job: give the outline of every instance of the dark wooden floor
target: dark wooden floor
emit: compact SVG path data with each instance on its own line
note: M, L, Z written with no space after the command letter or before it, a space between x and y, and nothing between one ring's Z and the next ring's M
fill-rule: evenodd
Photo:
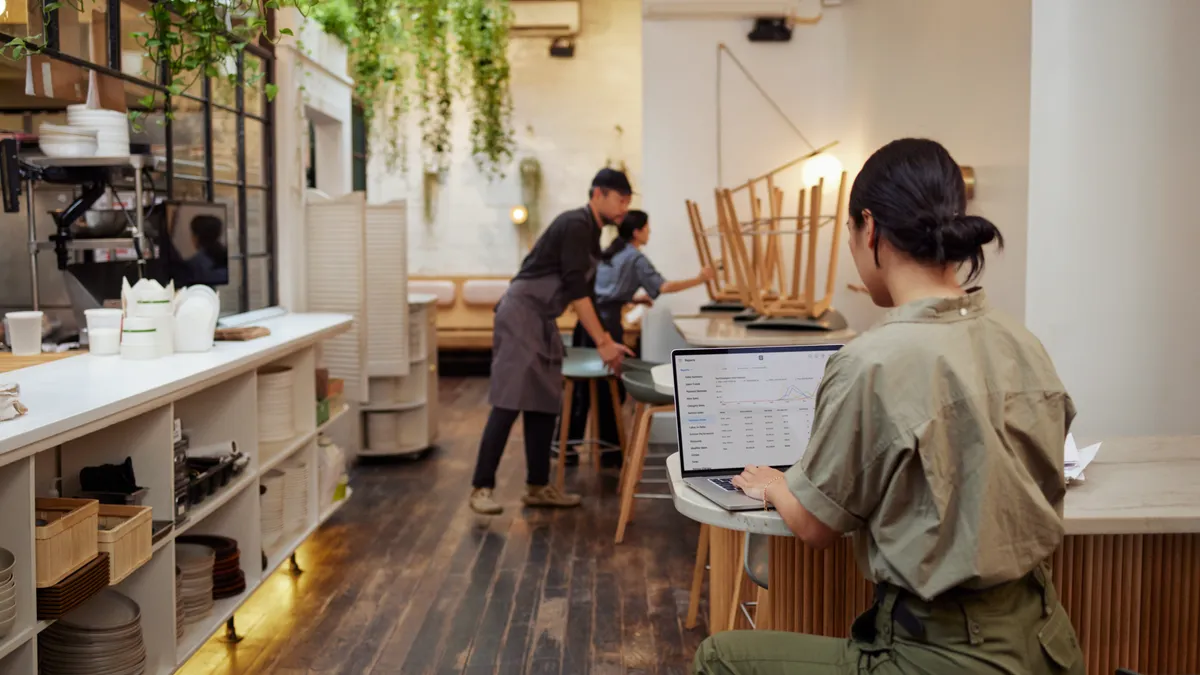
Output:
M478 436L487 414L485 378L442 378L440 448L422 461L362 465L352 477L353 499L301 548L298 558L304 573L295 577L280 571L236 615L245 640L234 647L211 640L182 671L188 675L328 673L458 673L481 674L685 673L705 628L689 631L682 626L699 527L677 514L668 500L639 501L638 518L620 547L613 544L617 507L615 470L598 477L589 465L569 470L569 484L586 496L584 509L555 512L523 510L518 501L525 475L519 423L502 464L498 497L506 507L505 515L490 519L474 515L466 506Z

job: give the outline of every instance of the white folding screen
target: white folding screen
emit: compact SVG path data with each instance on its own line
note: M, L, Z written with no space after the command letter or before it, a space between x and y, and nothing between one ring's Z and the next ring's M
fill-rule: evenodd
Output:
M366 312L368 319L367 354L366 371L369 376L408 376L410 368L408 329L409 318L407 282L407 204L403 200L385 204L367 206L365 215L367 248L366 253Z
M351 313L356 320L349 331L326 341L322 351L324 363L332 376L345 380L345 396L349 401L360 402L367 400L367 382L365 367L367 354L368 316L364 310L366 302L366 268L364 257L367 249L364 211L366 206L364 193L356 192L332 200L315 191L308 192L305 213L306 266L307 270L307 312Z

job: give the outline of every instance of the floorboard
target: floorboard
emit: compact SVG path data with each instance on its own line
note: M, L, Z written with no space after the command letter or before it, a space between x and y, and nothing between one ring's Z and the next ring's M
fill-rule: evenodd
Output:
M588 460L569 470L568 485L586 496L583 509L553 512L524 509L520 504L524 470L520 424L516 425L500 471L497 498L507 507L504 516L478 517L466 507L478 437L486 416L486 378L441 378L439 447L424 459L360 464L351 476L355 497L301 547L297 557L304 572L293 577L285 568L271 577L237 614L236 621L244 640L236 645L210 640L181 671L185 675L350 675L373 674L566 675L636 673L684 674L705 628L683 629L698 527L677 514L668 500L640 501L623 545L612 544L618 506L615 469L596 475Z

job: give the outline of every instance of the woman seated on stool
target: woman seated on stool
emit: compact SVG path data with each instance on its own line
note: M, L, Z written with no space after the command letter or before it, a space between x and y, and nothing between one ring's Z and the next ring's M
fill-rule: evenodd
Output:
M1017 321L989 307L982 289L963 290L956 273L966 264L972 281L983 268L985 244L1004 241L996 227L984 218L968 215L960 168L942 146L930 140L902 139L879 149L866 163L850 191L850 248L856 266L875 304L894 309L874 328L847 344L829 361L817 397L814 424L805 457L785 473L753 465L733 481L740 489L773 505L792 532L811 548L822 549L851 532L864 573L876 584L875 606L853 622L850 640L787 633L729 632L712 636L698 649L693 668L698 673L774 674L895 673L1083 673L1085 665L1070 622L1058 599L1046 564L1063 539L1064 441L1076 411L1041 343Z
M640 249L648 243L651 229L645 211L631 210L623 217L618 229L618 236L602 253L595 281L594 304L602 326L619 345L624 341L622 313L624 306L632 302L649 305L661 294L679 292L701 285L714 276L713 270L705 267L697 277L678 281L666 281ZM610 395L602 388L598 393L598 438L612 447L614 451L602 453L604 466L620 466L619 438ZM588 387L576 387L574 391L569 438L576 441L584 438L590 399ZM572 347L593 347L594 343L581 324L577 324L572 335ZM620 387L620 399L624 401L624 388Z

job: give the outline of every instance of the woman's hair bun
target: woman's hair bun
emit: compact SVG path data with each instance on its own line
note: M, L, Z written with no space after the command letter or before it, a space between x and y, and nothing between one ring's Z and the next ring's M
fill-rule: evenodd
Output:
M879 236L915 260L931 264L956 264L969 266L968 282L977 277L984 265L984 247L996 241L1003 248L1003 238L998 228L986 218L966 214L966 191L960 168L945 148L933 140L908 138L894 141L876 151L864 164L851 189L849 207L854 222L861 226L866 212L872 216Z

